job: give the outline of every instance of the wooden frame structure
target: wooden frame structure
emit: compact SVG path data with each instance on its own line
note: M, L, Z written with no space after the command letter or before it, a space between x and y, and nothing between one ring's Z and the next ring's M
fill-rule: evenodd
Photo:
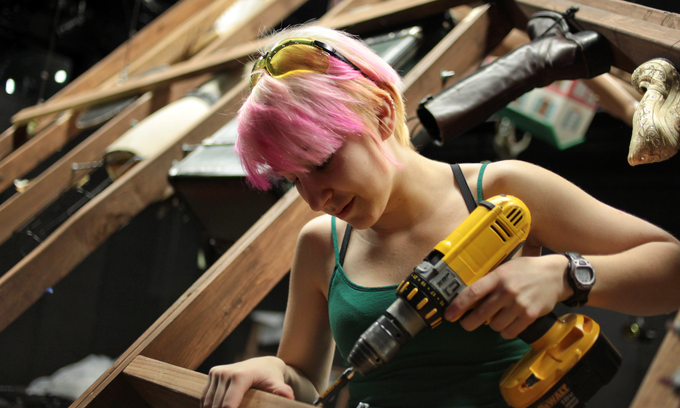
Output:
M22 110L13 117L14 125L0 135L0 189L8 186L79 133L74 124L77 112L98 103L137 94L139 98L30 183L28 187L0 205L0 244L74 182L71 164L98 160L106 147L129 128L130 120L141 120L211 77L216 71L236 67L256 51L256 35L296 9L304 0L270 0L260 12L219 39L208 35L214 18L235 0L182 0L138 34L130 44L123 45L44 104ZM289 270L297 234L306 222L317 215L308 208L293 189L282 198L198 280L74 403L73 407L195 407L206 376L192 371L220 344ZM564 11L576 4L580 9L575 18L583 28L601 32L609 41L614 51L614 66L628 73L651 58L664 57L680 67L680 16L617 0L500 0L492 4L474 3L464 19L422 60L404 77L408 115L414 114L418 101L441 90L440 70L445 69L457 71L456 81L477 69L484 58L515 28L524 28L529 15L540 10ZM234 114L248 85L242 80L236 83L180 141L149 159L145 159L84 206L31 253L0 278L0 332L27 309L47 289L58 282L117 229L151 203L168 195L167 173L173 161L182 157L181 144L200 142L223 126ZM471 3L464 0L342 0L317 23L359 34ZM646 380L632 407L645 407L654 395L655 407L677 406L677 401L652 380ZM251 390L242 407L293 407L305 405ZM161 63L170 64L170 69L115 85L128 53L130 73L138 73ZM255 282L242 276L252 270L262 271ZM678 348L668 338L661 351ZM32 134L26 128L30 122L38 130ZM671 368L663 357L661 370Z

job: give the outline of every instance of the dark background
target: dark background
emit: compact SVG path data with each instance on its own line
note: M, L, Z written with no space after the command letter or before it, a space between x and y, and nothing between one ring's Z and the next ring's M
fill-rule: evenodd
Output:
M181 200L174 196L165 202L153 204L113 236L0 335L0 385L24 386L37 377L47 375L90 354L102 354L115 358L123 352L191 285L222 250L213 246L196 218ZM0 128L9 127L9 117L22 108L47 98L60 88L50 80L42 82L40 75L50 54L49 72L65 69L70 79L77 77L169 7L175 1L147 0L135 12L135 1L81 1L0 0ZM585 142L563 152L535 138L519 159L539 164L567 178L600 200L659 225L680 237L680 217L673 206L680 197L679 159L675 157L666 162L630 168L626 161L631 127L601 111L596 114ZM659 316L645 319L587 308L583 313L593 317L624 356L624 366L612 384L601 391L589 407L623 407L629 404L665 332L665 325L671 316ZM439 148L429 147L423 152L428 156L448 162L474 162L497 159L492 146L493 126L485 124ZM250 324L247 320L199 370L205 371L210 365L228 361L238 353ZM639 4L680 13L680 5L676 0L638 1ZM285 285L283 281L262 308L279 308L285 300ZM643 324L648 338L629 339L622 333L633 322ZM314 7L297 16L299 23L318 13L325 3L320 1ZM3 91L6 79L13 77L18 88L12 96ZM6 260L0 259L3 272L11 267Z

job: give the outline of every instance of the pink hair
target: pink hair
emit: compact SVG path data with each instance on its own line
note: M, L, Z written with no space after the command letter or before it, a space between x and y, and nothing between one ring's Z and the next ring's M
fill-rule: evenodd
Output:
M404 118L404 110L401 94L401 81L397 73L371 50L358 41L341 32L316 26L310 26L279 32L269 45L275 44L286 38L308 38L326 42L359 67L362 73L334 57L326 74L304 71L276 79L263 72L257 84L239 111L238 120L238 136L235 149L248 176L249 183L257 189L264 190L270 188L277 171L307 171L308 166L321 164L341 146L346 136L350 134L367 135L380 142L380 138L366 126L367 121L375 117L384 97L394 98L398 121L404 123L394 132L403 144L404 135L410 145ZM384 153L396 166L400 165L383 148Z

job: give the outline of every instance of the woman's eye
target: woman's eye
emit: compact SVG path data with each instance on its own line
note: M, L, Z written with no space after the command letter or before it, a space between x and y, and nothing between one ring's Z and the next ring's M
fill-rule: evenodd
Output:
M332 154L328 156L324 162L319 165L315 166L315 169L318 170L322 170L326 169L329 165L334 155Z

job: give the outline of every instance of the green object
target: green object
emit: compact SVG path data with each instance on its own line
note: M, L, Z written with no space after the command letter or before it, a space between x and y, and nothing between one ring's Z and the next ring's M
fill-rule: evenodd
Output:
M591 122L597 107L594 94L580 81L558 81L544 88L537 88L525 94L498 112L501 117L507 117L516 127L529 132L534 136L562 150L581 143L585 140L585 134Z

